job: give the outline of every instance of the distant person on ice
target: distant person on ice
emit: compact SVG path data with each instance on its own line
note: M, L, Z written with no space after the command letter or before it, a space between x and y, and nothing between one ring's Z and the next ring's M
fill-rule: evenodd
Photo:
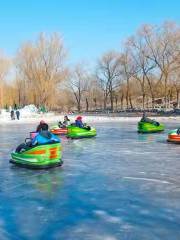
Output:
M10 114L11 118L11 120L15 120L15 115L14 110L11 110Z
M16 112L16 116L19 121L20 118L20 112L17 108Z

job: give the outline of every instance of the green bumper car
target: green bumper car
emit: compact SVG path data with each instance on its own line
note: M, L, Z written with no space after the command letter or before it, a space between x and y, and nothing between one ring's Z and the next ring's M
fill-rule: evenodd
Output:
M155 121L149 122L145 122L141 121L139 122L138 123L138 132L141 133L154 133L164 131L164 127L165 129L164 125L159 123Z
M67 137L70 138L74 139L83 138L88 138L96 136L96 129L94 128L87 129L85 128L81 128L74 126L68 126Z
M10 153L12 158L9 162L20 166L23 167L35 169L45 169L58 166L61 166L63 162L61 158L62 157L61 144L59 143L51 143L53 144L48 144L40 145L30 148L29 149L19 153L15 152Z

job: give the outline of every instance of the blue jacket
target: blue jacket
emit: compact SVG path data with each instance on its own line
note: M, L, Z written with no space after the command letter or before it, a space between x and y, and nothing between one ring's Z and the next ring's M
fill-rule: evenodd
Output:
M41 133L40 131L32 141L32 145L34 146L35 145L45 144L48 143L52 143L56 142L56 143L60 142L60 140L57 136L53 134L48 131L41 131Z
M75 125L80 128L83 128L84 126L84 125L81 120L75 120Z

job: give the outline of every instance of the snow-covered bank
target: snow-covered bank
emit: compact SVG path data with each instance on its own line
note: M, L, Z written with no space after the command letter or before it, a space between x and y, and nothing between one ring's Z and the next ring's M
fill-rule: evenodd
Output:
M59 115L53 112L44 113L40 113L38 109L35 105L31 104L29 105L22 107L24 108L19 109L20 113L20 120L11 120L11 113L12 109L9 109L9 113L6 109L1 109L0 120L0 124L16 124L33 123L37 123L41 120L43 120L47 122L48 123L56 123L59 121L63 121L64 115L65 114L59 114ZM136 122L140 120L140 116L133 115L126 113L123 117L123 112L121 117L113 114L101 115L102 114L91 115L87 115L83 116L83 121L87 123L91 124L98 122L126 122L124 121L131 122ZM161 122L174 121L180 121L180 116L168 116L158 117L152 116L151 118ZM71 122L74 122L77 115L78 114L72 114L74 115L69 115ZM16 115L16 110L12 110L14 111L14 115Z
M26 117L21 117L20 120L11 120L9 115L5 116L6 115L1 116L0 114L0 124L16 124L33 123L37 123L41 120L43 119L44 120L48 123L55 123L63 120L64 115L58 114L60 115L56 115L53 113L37 114L34 113ZM83 121L89 123L108 122L125 122L123 121L132 122L136 122L140 120L140 117L122 117L102 116L98 116L88 115L90 116L85 116L83 117ZM171 116L169 117L152 117L152 118L157 120L158 121L165 122L169 121L173 122L173 121L177 122L178 120L180 123L180 116ZM72 123L74 121L77 115L69 115L69 117Z

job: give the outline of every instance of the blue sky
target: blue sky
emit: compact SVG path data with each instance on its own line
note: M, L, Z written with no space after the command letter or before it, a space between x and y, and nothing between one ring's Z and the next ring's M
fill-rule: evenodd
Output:
M43 0L10 0L1 1L0 12L0 48L4 50L9 55L14 55L21 43L28 40L34 40L37 36L39 32L45 32L49 33L54 32L58 32L62 34L65 42L65 44L69 51L69 57L70 61L75 62L83 60L86 60L91 62L95 60L103 53L108 50L115 49L120 49L122 41L135 32L139 26L145 23L152 23L159 24L166 20L171 20L180 23L180 0Z

